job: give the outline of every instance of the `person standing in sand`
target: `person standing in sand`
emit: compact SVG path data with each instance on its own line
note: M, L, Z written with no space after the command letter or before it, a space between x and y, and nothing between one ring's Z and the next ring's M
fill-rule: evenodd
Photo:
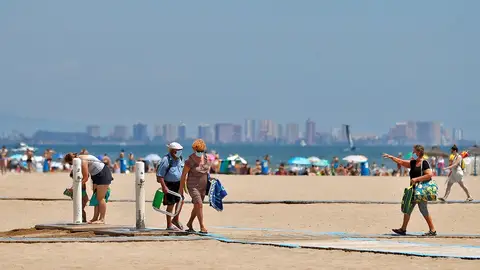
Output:
M5 147L7 146L2 146L2 147L0 151L0 170L1 174L3 174L7 173L8 159L8 149Z
M429 164L426 160L423 159L424 153L424 147L420 145L415 145L413 149L414 156L415 154L417 159L411 160L406 160L400 159L391 155L385 154L382 156L385 158L389 158L396 163L399 164L405 168L410 168L410 185L414 185L422 182L431 180L433 173ZM420 211L424 217L427 223L429 228L429 232L424 234L424 236L436 236L436 231L432 219L431 215L429 214L426 201L422 201L417 203ZM405 213L403 219L403 223L400 229L392 229L393 232L400 235L406 235L407 229L411 214L411 210L410 213ZM413 211L414 207L411 207L412 211Z
M465 185L463 181L464 173L461 167L462 160L462 156L458 152L458 147L454 144L451 149L451 153L453 157L452 163L444 169L449 169L451 170L447 179L447 187L445 192L445 196L443 198L439 198L439 200L445 202L450 194L451 188L457 182L464 191L467 196L467 201L474 201L470 195L469 191Z
M98 202L98 206L95 206L94 211L94 217L87 223L96 224L104 224L107 208L106 198L107 192L111 183L113 179L112 174L109 168L101 161L93 155L80 155L76 153L67 153L64 158L64 162L73 165L73 158L80 158L82 162L82 166L81 168L83 177L82 182L82 187L85 186L88 179L90 175L93 183L93 189L96 194L96 198Z
M187 224L188 232L196 232L193 228L193 222L197 217L200 227L200 233L204 234L208 233L204 223L203 208L203 201L206 195L206 189L211 163L209 162L205 152L206 150L206 143L201 139L196 139L192 145L194 153L187 158L181 178L180 187L180 193L182 196L186 185L188 192L192 199L193 207L190 218Z

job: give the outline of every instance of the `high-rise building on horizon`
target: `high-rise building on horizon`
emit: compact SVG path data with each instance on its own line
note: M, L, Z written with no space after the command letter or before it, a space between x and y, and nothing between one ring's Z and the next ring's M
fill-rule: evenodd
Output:
M161 125L155 125L154 128L154 137L163 137L163 126Z
M200 124L198 127L198 138L203 140L207 143L213 143L214 141L214 135L211 126L207 124Z
M307 145L314 145L316 141L315 139L316 135L316 126L315 122L309 119L306 122L305 137Z
M276 133L277 142L278 141L284 141L285 139L285 135L284 126L281 124L277 124Z
M186 125L182 122L178 127L178 140L182 141L186 140L187 136L186 133L187 135Z
M263 142L275 140L277 136L276 132L277 126L276 126L274 121L272 120L261 120L259 124L258 142L259 141L263 141Z
M243 142L242 126L240 125L234 125L233 128L232 142L235 143L239 143Z
M452 131L452 135L451 137L453 141L453 143L457 143L459 141L464 140L464 136L463 129L455 128L453 128Z
M293 144L297 142L299 138L300 133L299 128L299 124L295 123L288 123L286 126L286 134L285 139L288 144Z
M120 140L125 141L123 140L128 140L130 136L129 133L128 127L123 125L116 125L115 127L114 125L113 131L111 137L116 140Z
M252 119L249 119L245 120L245 137L244 137L246 142L255 142L257 138L256 127L256 121Z
M442 141L441 127L440 123L431 121L420 121L416 123L417 141L423 144L428 145L441 145Z
M217 123L215 126L215 143L221 144L225 144L234 142L235 126L234 124L228 123Z
M148 141L149 139L147 125L142 123L138 123L133 125L133 140L138 141Z
M86 133L90 136L96 138L100 137L101 135L100 130L100 126L96 125L90 125L86 127Z
M178 136L177 135L177 128L175 125L171 124L164 124L163 127L163 137L165 141L169 143L177 140Z

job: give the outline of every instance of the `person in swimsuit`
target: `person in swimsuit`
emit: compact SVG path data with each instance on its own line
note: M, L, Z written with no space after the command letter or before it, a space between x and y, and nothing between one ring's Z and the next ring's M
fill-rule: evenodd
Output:
M98 206L95 206L93 218L87 223L100 224L104 224L107 208L106 196L110 185L113 179L112 174L109 168L101 161L93 155L80 155L76 153L67 153L64 158L64 162L73 165L73 158L80 158L82 161L82 168L81 168L83 177L82 182L82 191L85 186L85 190L89 175L91 177L93 184L93 190L96 194L96 198L98 202Z
M30 174L32 172L34 168L33 163L33 151L29 149L28 148L25 154L27 157L26 164L27 162L27 170Z
M8 157L8 149L5 147L7 146L2 146L2 147L0 151L0 170L1 174L3 174L7 173Z
M410 185L413 185L417 183L421 183L425 181L429 181L432 179L433 173L428 161L423 159L424 153L424 147L420 145L415 145L412 152L416 155L416 159L412 160L406 160L400 159L391 155L383 154L383 158L389 158L396 163L401 165L406 168L410 168ZM417 203L420 211L424 217L427 223L429 228L429 232L424 234L424 236L436 236L436 231L432 219L431 215L429 214L426 201L422 201ZM402 227L398 229L392 229L393 232L400 235L406 235L407 229L411 214L411 212L404 214ZM413 212L414 207L412 207Z
M1 147L0 154L0 169L2 174L6 173L7 172L8 164L8 150L5 145Z
M187 186L187 190L192 199L193 207L190 218L187 224L188 232L196 232L193 228L193 221L197 218L199 222L201 233L208 233L204 223L203 214L203 201L206 195L206 188L211 164L206 155L206 145L204 141L200 139L193 141L192 148L194 152L185 162L181 178L179 193L183 196L185 186Z
M458 147L454 144L451 149L451 153L453 157L451 164L445 168L451 170L448 176L447 181L447 186L444 197L438 199L444 202L446 201L450 193L453 184L458 183L464 191L467 196L467 201L473 201L473 200L468 190L463 181L464 173L461 167L462 157L458 152Z

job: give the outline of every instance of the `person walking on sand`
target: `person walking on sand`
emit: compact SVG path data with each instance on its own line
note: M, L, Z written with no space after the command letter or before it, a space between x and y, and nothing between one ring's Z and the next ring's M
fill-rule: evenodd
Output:
M82 186L85 185L90 175L93 185L93 190L96 196L98 203L94 208L94 214L92 219L87 223L94 224L104 224L106 215L107 207L106 197L109 190L109 187L113 179L112 174L109 168L101 161L93 155L80 155L76 153L67 153L64 158L64 162L73 165L73 158L80 158L82 162L81 163L82 176L83 176L82 182Z
M166 209L171 214L174 208L180 212L173 218L166 214L167 230L185 230L179 219L181 210L183 203L179 205L180 199L178 197L168 193L169 190L180 194L180 182L184 166L184 163L182 157L182 152L183 148L178 142L173 142L168 145L168 154L164 156L158 166L156 175L158 184L160 182L164 195L164 200L163 204L167 206Z
M469 191L465 185L463 181L464 175L463 169L461 168L462 160L462 156L458 152L458 147L454 144L451 149L451 153L453 156L452 164L445 168L451 170L447 179L447 186L444 197L438 199L444 202L446 201L450 193L453 184L458 183L465 193L467 197L467 201L473 201L473 199L470 195Z
M410 185L414 185L420 183L431 180L433 173L428 161L423 159L424 153L424 147L420 145L414 145L413 152L416 157L412 160L404 160L393 156L388 154L383 155L384 158L389 158L396 163L399 164L405 168L410 168ZM429 232L424 234L424 236L436 236L437 234L433 223L432 218L428 210L426 201L421 201L417 203L421 213L425 219L427 223L429 228ZM393 232L400 235L406 235L407 229L411 214L414 208L413 206L410 212L404 214L403 221L401 228L397 229L392 229Z
M203 201L206 195L206 190L211 164L206 155L206 144L202 139L198 139L193 142L192 147L194 153L187 158L181 178L180 189L180 193L183 197L184 187L187 186L187 190L192 199L193 207L190 218L187 224L188 232L196 232L193 228L193 222L197 217L200 227L200 233L207 234L208 232L204 224L203 205Z

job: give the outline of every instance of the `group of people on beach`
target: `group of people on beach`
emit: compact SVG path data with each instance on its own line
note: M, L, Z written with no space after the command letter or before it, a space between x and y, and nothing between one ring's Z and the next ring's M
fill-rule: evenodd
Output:
M431 181L434 174L430 163L424 158L424 147L420 145L415 145L413 148L413 155L412 159L407 160L387 154L382 155L385 158L389 158L397 164L408 170L410 178L410 186L420 189ZM453 156L451 163L445 169L450 170L447 180L447 188L444 197L438 199L442 201L446 201L453 184L458 183L467 195L467 201L473 201L471 196L463 181L464 173L461 167L462 158L458 151L458 147L454 144L451 148L451 153ZM436 236L437 234L432 218L428 210L427 204L429 200L429 198L422 200L412 201L413 206L409 209L408 213L404 213L402 225L400 228L392 229L393 232L400 235L406 235L407 229L411 214L415 206L417 205L429 228L429 231L423 235L426 236ZM430 200L435 200L437 190L434 189L435 196Z
M163 204L167 206L167 211L172 213L173 209L178 210L178 214L174 217L166 215L167 227L168 230L186 230L189 232L195 232L193 225L194 220L197 219L200 226L200 233L208 233L207 229L204 223L203 207L203 203L207 190L207 183L212 163L208 159L206 155L206 145L203 140L199 139L192 144L193 153L184 161L182 155L183 148L178 142L173 142L168 145L168 153L161 160L156 169L156 175L157 181L161 186L162 191L165 194ZM92 224L104 224L107 208L107 202L110 194L110 185L113 180L112 172L108 165L104 161L90 154L84 149L78 153L69 153L65 155L64 162L72 167L74 158L81 158L82 184L82 221ZM169 190L179 194L183 199L184 193L188 193L192 199L193 207L188 221L185 228L180 221L181 208L183 207L183 200L169 193ZM91 203L95 199L95 206L93 218L87 222L85 207L89 201L86 184L90 176L92 180L93 192ZM73 177L72 172L69 176Z

